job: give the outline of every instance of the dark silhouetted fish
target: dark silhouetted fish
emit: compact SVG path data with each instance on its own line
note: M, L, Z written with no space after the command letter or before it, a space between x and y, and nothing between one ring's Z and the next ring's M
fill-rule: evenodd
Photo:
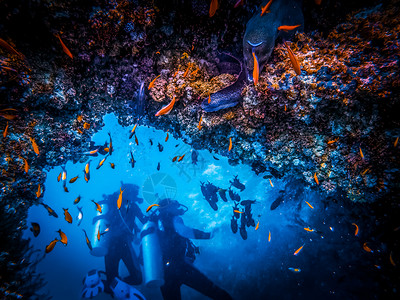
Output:
M157 169L159 172L160 168L160 162L158 162Z
M136 162L133 156L132 150L131 152L130 150L131 160L130 158L131 167L134 168L135 166L135 162Z
M233 216L237 219L241 218L240 217L240 213L239 213L235 211L239 211L238 204L240 203L234 203L234 207L232 207L233 209L233 214L234 214Z
M36 237L39 235L40 231L40 225L38 223L32 222L31 221L31 224L32 228L31 226L30 231L32 231L35 238Z
M218 160L220 159L214 156L212 157L216 160Z
M92 250L92 246L90 241L85 230L83 229L82 229L85 235L85 237L86 243L89 249Z
M216 204L217 201L218 203L218 197L217 195L218 187L209 182L208 181L205 185L202 181L201 184L201 190L203 195L205 199L215 211L219 209L218 208Z
M241 217L240 234L243 240L246 240L247 238L246 223L246 219L244 214L242 214Z
M280 204L284 202L284 191L280 191L280 194L276 200L272 202L271 207L270 205L270 210L275 210Z
M160 153L161 152L162 152L164 148L159 142L158 145L157 145Z
M151 147L153 144L153 143L152 139L149 139L150 145Z
M271 167L269 167L269 171L275 178L280 179L283 177L283 173L282 173L275 169Z
M237 175L235 176L234 177L233 181L234 182L230 181L232 187L233 186L237 188L242 192L245 188L245 185L240 182L238 178L238 175Z
M231 224L231 229L234 234L237 233L238 229L237 219L233 216L232 215Z
M235 201L239 201L241 200L240 196L236 193L230 188L229 189L229 195L231 199L231 200Z
M198 159L198 152L195 150L193 150L191 156L192 160L192 164L197 165Z
M51 208L47 205L43 203L41 203L46 209L48 211L49 215L53 216L57 218L58 218L58 216L52 208Z
M218 192L219 195L224 202L227 202L228 200L226 196L226 193L227 189L219 189Z

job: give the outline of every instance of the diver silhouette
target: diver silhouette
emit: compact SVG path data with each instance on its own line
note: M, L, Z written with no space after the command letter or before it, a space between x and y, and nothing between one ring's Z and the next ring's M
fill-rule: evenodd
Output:
M175 200L167 199L163 199L159 201L159 206L150 218L151 221L157 224L157 230L162 259L164 283L160 288L164 300L177 300L181 299L180 286L184 284L213 299L223 300L232 298L226 291L216 285L196 268L193 264L195 258L195 254L199 252L190 239L211 239L212 233L202 231L185 226L181 217L187 210L188 208ZM142 232L142 252L147 251L143 246L143 230ZM146 276L146 266L144 266L145 278ZM145 265L147 260L144 260ZM143 229L145 230L146 224Z
M136 217L143 225L147 220L136 203L142 203L144 200L138 197L138 192L139 188L135 185L129 184L123 184L121 188L124 190L123 197L125 204L118 210L115 200L118 199L119 194L118 192L108 196L113 203L114 216L109 225L109 230L106 234L111 236L108 237L111 242L108 246L108 252L105 256L105 268L107 279L107 286L112 282L115 277L119 277L118 270L120 261L122 260L127 268L129 276L123 279L125 282L132 285L139 285L142 281L142 275L140 269L139 261L132 245L135 238L135 234L141 232L135 221Z
M125 297L133 290L139 292L130 285L140 285L142 282L142 275L138 258L132 246L132 242L139 242L138 237L135 235L141 231L136 222L137 218L143 225L147 220L136 203L142 203L144 200L138 197L139 187L135 185L121 183L121 189L123 192L123 199L121 207L118 209L117 204L117 200L121 192L117 192L110 195L103 195L103 200L98 202L100 204L106 204L103 209L103 214L97 216L93 218L93 222L97 236L93 241L93 247L91 254L95 256L104 256L105 264L105 272L96 272L99 274L104 273L106 277L101 290L111 294L118 299L121 299L116 293L121 292L125 293L121 297L125 299L138 299ZM122 259L130 275L121 280L118 272L119 264Z

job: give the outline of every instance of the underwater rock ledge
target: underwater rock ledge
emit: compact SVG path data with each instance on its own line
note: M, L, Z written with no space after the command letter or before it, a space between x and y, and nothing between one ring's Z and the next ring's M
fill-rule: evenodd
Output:
M8 63L2 66L0 81L1 112L0 127L8 131L0 143L1 163L0 202L1 216L1 273L0 292L8 298L33 297L43 282L26 263L30 250L27 242L21 242L21 232L25 227L27 208L42 201L36 195L39 183L45 193L45 168L64 164L67 160L86 161L80 154L90 149L90 137L103 126L102 118L106 113L114 112L123 126L133 126L140 118L140 124L166 130L198 149L206 149L229 157L231 164L242 163L249 164L257 174L299 179L312 188L332 197L341 194L348 201L373 203L387 197L396 202L399 189L399 154L397 142L400 132L399 118L396 113L400 110L399 39L399 1L393 1L351 14L345 22L333 28L325 38L318 31L297 34L291 45L302 67L302 74L296 77L283 45L277 45L256 88L250 82L242 92L243 104L214 113L204 113L200 107L202 99L233 82L236 78L231 74L219 74L216 50L223 44L233 43L229 48L238 53L242 29L253 10L250 5L237 15L242 27L235 33L227 32L222 38L210 29L203 31L202 27L185 20L190 26L190 38L184 37L184 31L170 19L170 15L160 15L154 7L134 6L128 1L117 1L115 6L105 1L95 1L98 6L74 7L75 2L50 4L46 2L37 5L32 21L43 17L37 26L46 30L42 44L10 29L8 41L26 57L0 49L0 60ZM146 95L146 108L144 114L137 114L137 93L142 82L148 83L161 74L155 85ZM174 94L179 99L170 114L158 118L153 115L169 102ZM223 33L229 16L210 22L202 15L200 23L214 26ZM63 52L57 38L52 35L63 30L61 37L75 55L72 60ZM6 16L2 29L13 23L16 17ZM4 0L2 16L11 7ZM24 0L14 4L22 12ZM32 139L38 144L39 154L34 151ZM228 151L230 136L233 143L232 151ZM21 40L13 40L11 36L21 36ZM197 127L202 116L202 130ZM25 159L30 169L25 171ZM4 111L10 108L18 111Z

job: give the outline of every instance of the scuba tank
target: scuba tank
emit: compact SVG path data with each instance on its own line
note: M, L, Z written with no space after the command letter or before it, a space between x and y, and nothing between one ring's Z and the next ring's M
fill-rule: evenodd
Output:
M164 285L164 273L163 266L161 249L159 239L157 232L158 231L157 224L152 221L148 221L143 227L140 235L141 237L143 261L144 284L148 287L152 288L157 287Z
M94 229L91 240L92 242L92 249L90 252L93 256L100 257L104 256L108 254L109 235L106 231L107 227L106 223L110 223L109 219L110 215L108 212L108 205L104 205L106 201L100 201L99 203L102 208L102 215L98 212L96 217L93 218ZM98 232L100 232L100 241L98 238Z

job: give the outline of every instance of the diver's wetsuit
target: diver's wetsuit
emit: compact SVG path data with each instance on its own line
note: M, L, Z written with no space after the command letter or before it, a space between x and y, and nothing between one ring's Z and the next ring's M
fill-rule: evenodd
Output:
M105 266L107 278L107 282L106 287L108 288L113 279L118 276L119 262L122 259L126 266L130 276L124 279L125 282L132 285L139 285L142 281L142 275L140 269L139 262L132 246L133 237L132 230L139 231L135 223L136 216L142 223L146 223L146 218L142 213L136 203L132 203L127 213L117 216L114 220L113 224L110 225L110 233L113 232L112 242L109 247L108 253L105 257Z
M165 216L160 219L163 229L160 235L161 241L161 248L163 253L164 273L165 284L161 288L161 290L164 300L181 300L180 286L184 284L213 299L218 299L223 300L232 298L227 292L216 285L189 262L186 261L185 255L187 244L189 238L200 239L209 239L212 234L187 227L183 224L183 220L179 216L171 217Z

